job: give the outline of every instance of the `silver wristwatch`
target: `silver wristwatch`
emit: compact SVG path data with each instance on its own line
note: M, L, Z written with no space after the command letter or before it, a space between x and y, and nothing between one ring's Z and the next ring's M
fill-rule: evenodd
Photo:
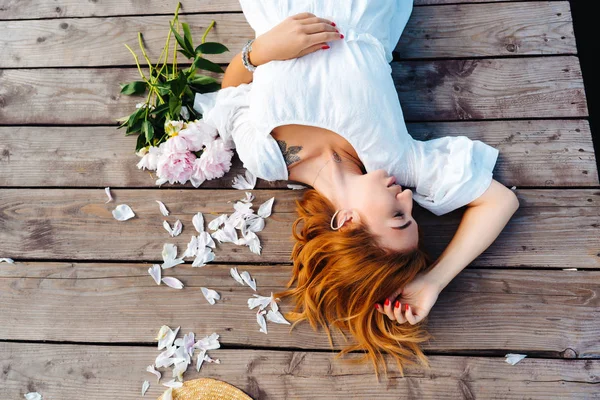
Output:
M252 43L253 43L255 39L251 39L245 44L242 50L242 61L245 68L251 72L254 72L257 67L251 64L248 58L248 54L252 49Z

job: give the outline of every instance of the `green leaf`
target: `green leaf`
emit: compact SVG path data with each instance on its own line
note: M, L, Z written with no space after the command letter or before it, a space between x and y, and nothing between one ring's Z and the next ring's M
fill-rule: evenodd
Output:
M174 34L176 39L180 46L184 51L180 52L189 58L194 58L195 54L193 47L187 45L185 41L173 26L170 22L171 29Z
M169 100L169 112L172 118L170 119L175 120L179 120L180 118L180 113L182 101L177 97L173 96L171 96Z
M184 33L184 40L189 49L193 49L192 39L192 35L188 24L186 23L182 23L182 25Z
M134 126L129 126L126 131L126 136L132 135L133 134L140 133L142 129L142 121L138 121L138 122L133 125Z
M207 70L209 71L222 73L224 71L219 65L201 57L196 57L192 65L192 69L200 69Z
M121 86L121 93L127 95L140 95L145 93L146 89L146 82L142 81L135 81L122 85Z
M220 43L214 42L205 42L196 47L195 52L198 53L198 52L206 54L220 54L230 50L227 47Z
M178 73L180 74L175 78L168 81L169 84L170 82L171 91L174 95L175 96L180 97L182 93L187 85L187 80L186 76L182 73Z
M194 75L191 79L187 79L190 84L199 85L204 85L212 83L216 83L217 81L216 79L208 76L202 75Z
M142 123L142 133L144 133L147 142L151 142L151 141L154 136L154 128L151 123L150 121L146 120Z
M136 144L136 151L140 150L141 149L147 145L145 136L140 134L138 137Z

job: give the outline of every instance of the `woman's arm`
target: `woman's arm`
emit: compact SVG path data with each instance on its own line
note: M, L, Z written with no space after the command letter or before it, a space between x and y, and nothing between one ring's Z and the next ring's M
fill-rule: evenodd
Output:
M444 289L453 278L493 243L513 215L519 207L519 201L514 193L496 180L492 180L491 184L484 194L469 204L463 216L457 231L447 247L435 262L433 267L427 274L438 286L440 291Z
M224 88L232 86L238 86L243 83L250 83L253 79L253 73L246 69L243 64L241 56L241 51L233 57L225 71L222 82L221 88ZM248 57L251 64L258 66L270 61L263 57L259 49L260 47L256 40L252 45L252 50L249 52Z

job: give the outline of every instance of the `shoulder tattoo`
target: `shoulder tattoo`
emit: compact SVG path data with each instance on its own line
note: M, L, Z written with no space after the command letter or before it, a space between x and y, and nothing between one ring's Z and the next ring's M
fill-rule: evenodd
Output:
M296 154L302 150L303 146L290 146L288 149L286 141L276 140L277 143L282 153L287 166L288 166L296 162L300 161L300 157Z

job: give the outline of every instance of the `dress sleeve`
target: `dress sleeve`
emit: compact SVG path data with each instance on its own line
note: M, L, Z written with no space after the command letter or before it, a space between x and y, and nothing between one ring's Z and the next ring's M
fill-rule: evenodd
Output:
M273 137L269 134L262 134L256 130L250 117L249 96L253 83L227 87L211 93L196 93L193 109L202 114L202 120L217 129L219 135L231 148L235 148L237 153L245 168L261 179L272 181L288 179L287 166L279 148Z
M412 140L412 147L413 162L409 170L410 176L408 181L414 183L415 191L412 198L420 205L438 216L448 213L468 204L482 195L492 183L492 172L496 163L499 151L495 148L478 140L472 140L465 136L447 136L426 141Z

